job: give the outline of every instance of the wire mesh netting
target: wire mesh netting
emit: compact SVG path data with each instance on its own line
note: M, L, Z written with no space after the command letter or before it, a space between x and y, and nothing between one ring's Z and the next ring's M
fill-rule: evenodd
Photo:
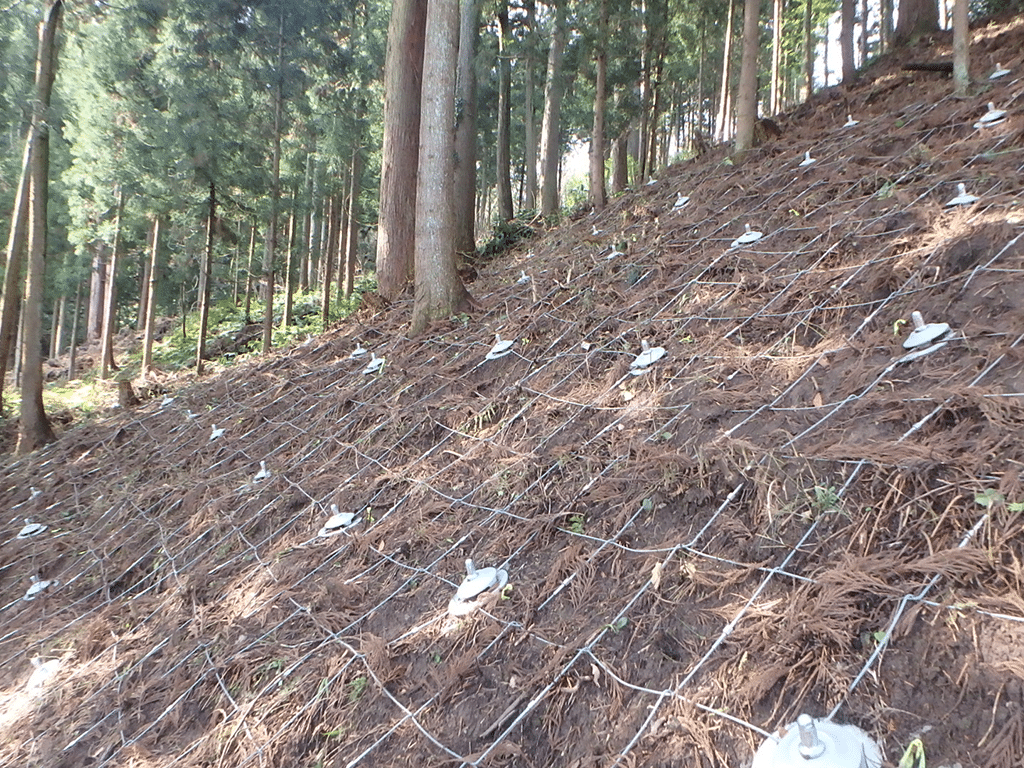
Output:
M1021 568L1024 317L1020 117L993 129L973 129L983 99L954 100L938 78L893 85L881 76L840 99L824 93L792 117L786 140L765 145L742 168L722 164L723 154L673 167L662 180L616 199L606 211L557 230L507 261L482 266L473 293L487 309L409 339L398 307L175 393L69 431L58 443L3 470L11 533L0 547L3 764L33 766L524 765L744 765L768 733L806 711L858 724L880 742L890 759L920 733L938 759L987 766L1017 765L1024 753ZM466 617L448 615L466 560L508 570L511 583ZM915 310L952 328L937 344L906 351L903 321ZM356 515L353 527L320 537L333 505ZM637 375L631 364L645 340L668 353ZM983 98L1019 103L1021 80L1009 77ZM982 199L967 208L944 208L959 181ZM386 359L380 371L365 375L357 344ZM515 341L507 355L486 360L495 332ZM49 526L39 535L17 539L23 518ZM764 236L733 248L746 223ZM847 111L859 112L860 124L842 130ZM799 167L808 147L817 162Z

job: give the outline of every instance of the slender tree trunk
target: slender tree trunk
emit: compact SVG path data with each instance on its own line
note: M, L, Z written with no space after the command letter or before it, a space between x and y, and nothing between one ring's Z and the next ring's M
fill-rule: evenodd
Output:
M604 46L608 24L608 0L601 0L598 22L597 48L595 52L596 74L596 82L594 86L594 127L590 143L590 202L595 211L602 211L607 201L604 186L604 113L607 96L608 56Z
M21 388L22 401L16 454L25 455L54 440L55 436L44 409L42 397L43 383L41 345L41 325L42 305L45 288L45 266L47 254L47 218L48 200L50 99L57 62L56 34L61 18L62 0L50 0L40 25L36 75L36 91L32 117L29 185L28 263L22 334L22 356L24 363Z
M323 213L323 202L322 186L320 182L320 166L314 155L311 159L312 167L312 191L308 201L310 212L310 221L307 229L308 239L306 248L307 256L305 263L305 267L300 287L303 292L309 292L316 284L316 277L318 273L321 248Z
M322 292L321 314L324 331L328 327L330 312L331 288L335 254L334 244L338 237L339 222L340 214L339 210L341 203L337 195L331 194L330 203L326 220L327 235L322 255L322 272L321 276Z
M705 128L704 113L705 115L704 104L705 97L704 92L704 77L706 58L706 17L702 12L701 17L701 24L697 86L696 119L696 130L702 133Z
M94 244L95 250L93 256L90 281L90 291L86 335L88 341L100 340L102 332L104 299L107 281L107 260L106 243L99 241Z
M62 351L62 342L64 334L65 321L67 298L66 294L62 293L58 300L56 309L54 313L54 327L51 336L51 343L50 358L54 359L58 358Z
M101 347L100 379L107 380L112 372L119 369L114 359L113 350L113 338L117 329L117 295L116 284L117 270L120 259L121 239L121 221L123 209L123 190L118 186L114 228L114 237L108 271L104 305Z
M416 197L420 123L420 102L422 86L424 45L428 2L424 0L394 0L389 26L385 71L384 104L384 132L382 152L378 233L376 262L379 294L388 301L395 301L407 288L413 280L416 228Z
M480 0L461 0L457 76L455 146L455 172L453 189L454 203L455 249L458 254L471 255L475 250L475 198L477 183L477 80L475 68L480 12Z
M730 93L731 69L733 30L733 21L735 0L728 0L726 32L723 43L723 52L722 75L717 115L715 126L715 138L720 141L725 141L729 135L728 125L730 116Z
M206 245L203 255L200 269L198 290L199 308L199 327L197 335L197 350L196 369L197 375L202 375L204 367L204 359L209 316L210 284L216 214L216 190L215 185L212 180L209 184L207 231Z
M144 339L141 371L144 377L153 371L152 355L154 338L156 299L156 293L158 282L158 261L161 244L161 237L162 221L160 216L153 217L151 240L151 246L148 271L148 280L145 292L145 314Z
M879 33L880 53L886 52L891 48L893 33L893 0L880 0L880 28Z
M536 0L525 0L524 4L527 14L527 32L523 43L526 53L524 59L524 133L525 155L524 163L525 171L525 196L524 207L532 212L537 209L538 179L538 146L535 107L535 80L533 62L533 50L537 36L536 27Z
M541 160L540 188L541 196L541 214L546 217L553 215L558 210L559 200L558 178L561 154L560 127L561 104L564 86L562 71L562 65L565 43L565 12L561 5L556 5L554 27L549 49L547 76L545 87L544 108L542 125L540 154Z
M253 290L253 272L255 260L257 229L257 224L254 217L251 225L250 232L250 240L247 258L245 291L244 312L245 321L246 325L251 324L251 306Z
M742 161L744 155L752 148L754 127L757 117L757 71L759 42L758 38L759 26L760 0L745 0L744 15L743 43L740 78L737 97L737 126L734 151L737 161Z
M275 260L278 236L278 215L280 191L280 174L282 111L283 104L282 81L284 74L284 14L282 10L280 18L277 77L274 100L274 133L271 170L272 178L269 220L263 263L263 276L265 295L262 354L268 354L272 348L275 284Z
M955 0L953 11L953 26L954 38L953 42L954 60L954 87L956 95L963 97L967 95L970 83L969 64L970 31L969 24L969 0Z
M344 274L340 276L341 292L344 297L350 296L354 289L354 283L358 253L358 243L360 208L359 201L364 161L361 137L359 137L353 151L350 176L351 177L349 203L347 217L347 234L345 239L344 268Z
M773 116L781 111L782 95L782 75L781 71L783 32L783 10L784 4L783 0L773 0L773 36L770 83L770 111Z
M651 92L652 100L649 117L647 149L647 159L644 165L644 180L653 175L657 168L659 143L658 138L662 108L663 94L663 89L660 85L664 66L665 48L668 38L663 33L659 39L655 54L654 68L651 86ZM661 25L667 24L666 20L658 20Z
M605 151L605 127L607 64L607 56L605 41L607 37L608 19L607 0L601 0L598 21L598 30L595 54L596 74L595 93L593 109L593 124L590 151L590 201L595 211L602 211L606 204L605 171L604 161Z
M431 321L447 317L468 305L468 295L457 272L453 225L453 201L452 176L454 159L451 129L455 103L455 76L459 15L459 0L429 0L426 28L427 45L424 52L423 89L421 95L420 150L416 200L416 231L415 296L411 327L413 334L421 333Z
M854 58L854 19L856 12L856 0L841 0L841 13L840 44L842 63L842 83L851 84L856 75L856 64Z
M69 356L67 372L67 380L70 381L76 378L76 364L78 340L78 328L81 306L82 283L80 281L76 286L76 291L73 316L72 321L71 338L69 348Z
M293 187L292 196L292 205L288 221L286 263L284 276L285 284L285 298L281 324L282 328L292 324L293 320L293 297L295 286L295 267L294 260L298 214L297 210L298 202L298 189Z
M136 322L136 329L142 331L145 327L147 319L147 311L148 307L146 299L150 277L149 271L150 267L149 253L141 251L139 259L139 269L138 304ZM236 275L235 286L235 297L237 306L237 277ZM237 267L237 258L232 261ZM234 268L231 274L235 274Z
M8 241L6 267L0 316L0 410L2 410L2 391L21 313L21 287L22 267L27 239L29 200L29 173L33 133L31 129L26 133L21 174L15 195Z
M805 82L804 101L809 100L813 92L814 56L814 43L812 23L813 11L813 0L805 0L804 11L804 27L803 31L804 45L804 76Z
M859 59L861 67L865 66L868 56L869 5L868 0L861 0L860 5L860 14Z
M511 66L508 56L508 44L511 38L507 5L503 5L498 14L499 29L498 36L498 107L496 143L497 193L499 218L503 221L511 220L514 216L511 180Z
M298 287L300 292L305 293L309 290L309 267L312 257L314 238L313 230L317 217L314 196L315 154L311 151L307 156L306 169L306 178L304 192L305 210L303 218L303 244L298 272Z

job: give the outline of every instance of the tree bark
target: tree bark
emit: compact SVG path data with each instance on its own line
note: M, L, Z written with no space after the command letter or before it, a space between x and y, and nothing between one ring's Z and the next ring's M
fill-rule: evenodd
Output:
M540 178L541 214L546 217L553 215L558 210L559 200L558 176L561 156L560 126L561 107L564 85L562 70L565 42L565 12L561 5L557 5L549 50L545 90L540 152Z
M315 157L311 150L307 155L303 201L304 212L302 219L302 228L303 238L297 276L298 282L298 290L303 293L307 292L309 285L308 273L313 241L312 229L315 216L315 205L313 201L313 178L315 167Z
M415 267L415 297L411 327L413 334L422 332L431 321L447 317L468 305L468 295L457 272L453 225L452 171L454 161L452 131L455 96L455 70L459 16L459 0L429 0L426 27L427 44L424 53L423 86L421 94L420 151L416 194Z
M62 341L64 334L65 320L67 297L63 292L58 299L53 318L53 330L51 335L50 356L51 359L57 359L61 353L62 349Z
M967 95L970 83L969 66L970 31L969 24L969 0L955 0L953 11L953 40L954 66L953 73L955 95L963 97Z
M29 200L29 170L31 158L32 134L31 129L26 133L21 174L14 200L7 251L6 267L0 316L0 410L2 410L2 395L8 364L11 354L21 313L21 286L22 266L27 239Z
M805 0L804 13L804 32L803 36L804 40L804 73L805 85L804 100L809 100L813 92L814 54L814 43L812 22L813 12L813 0Z
M253 288L253 273L255 257L257 232L257 227L256 220L253 219L250 230L250 241L247 254L244 309L244 318L247 325L251 323L251 307Z
M893 35L893 45L900 46L908 44L916 37L931 34L939 30L938 0L900 0L897 25Z
M526 53L524 60L524 133L525 155L524 161L525 173L525 198L524 205L526 209L532 211L537 209L538 177L538 148L535 106L535 83L533 63L533 50L536 38L536 0L525 0L524 4L526 9L528 30L523 43Z
M612 171L611 188L612 194L618 194L624 191L628 184L628 129L615 138L612 144Z
M342 295L347 298L351 295L354 289L354 283L358 253L358 243L360 208L359 201L364 162L363 150L359 136L353 151L350 173L350 189L347 219L347 233L345 239L345 252L343 256L344 271L339 280Z
M42 397L43 385L41 343L41 320L45 281L45 265L47 254L47 231L50 99L57 62L56 34L61 18L62 0L51 0L40 25L33 110L30 141L29 186L28 263L22 335L22 358L24 362L21 389L22 400L16 453L23 456L54 440L55 436L44 409Z
M782 111L782 76L781 72L783 29L783 0L773 0L773 36L770 83L770 114L775 115Z
M103 310L107 279L107 263L106 244L102 241L98 241L94 243L95 250L93 255L90 279L90 290L86 331L86 339L90 341L99 340L102 334Z
M841 0L840 13L841 17L840 34L839 40L840 44L842 64L842 82L849 85L854 80L856 72L856 63L854 59L854 20L856 12L856 0Z
M209 315L210 285L211 267L213 259L213 249L216 212L216 190L215 185L212 180L209 184L207 234L206 243L201 262L198 290L199 312L199 327L197 335L197 353L196 368L197 376L202 375L204 366L204 358Z
M114 359L113 350L113 338L115 334L117 321L116 315L117 303L116 278L121 246L121 221L123 209L123 190L118 186L114 228L114 237L108 269L104 300L103 321L101 339L101 351L100 378L104 380L108 379L111 373L119 369Z
M725 141L729 135L728 125L730 117L731 69L733 30L733 21L735 0L728 0L727 7L727 17L726 30L723 45L723 54L722 73L716 123L715 124L715 138L720 141Z
M428 1L424 0L394 0L389 26L385 71L384 104L384 131L382 151L378 232L376 262L379 294L388 301L397 300L413 280L416 224L416 197L420 123L420 101L423 72L423 58Z
M338 239L339 223L341 202L336 194L329 197L329 207L325 222L326 230L326 238L321 260L322 265L321 278L322 291L321 298L321 313L323 329L327 329L329 321L331 294L331 286L336 248L334 244Z
M263 327L262 354L267 355L272 348L275 286L275 260L278 236L278 218L280 191L280 166L283 96L284 60L284 14L282 10L280 19L278 47L277 80L274 95L274 110L272 164L271 171L272 177L269 218L263 264L264 297L265 301Z
M296 187L292 189L292 204L288 220L286 262L284 275L285 287L285 298L281 324L282 328L292 324L293 304L293 296L295 288L295 268L294 259L298 220L298 191Z
M161 242L161 232L162 224L160 216L154 216L152 225L151 246L148 273L148 281L145 293L145 306L146 304L143 352L141 371L144 377L153 370L152 355L154 337L156 298L156 291L158 283L158 260Z
M80 281L76 286L76 291L69 349L69 356L67 372L67 380L70 381L76 377L76 365L78 338L78 328L81 306L82 283Z
M475 65L479 26L480 0L461 0L457 76L455 139L455 173L454 180L455 248L457 253L465 255L475 252L475 198L477 182L477 108L477 82Z
M590 151L590 201L595 211L602 211L606 205L605 170L604 162L605 150L605 127L607 64L607 56L605 41L607 37L608 19L607 0L601 0L598 21L598 30L595 54L596 78L593 111L593 124Z
M744 13L743 43L740 78L737 96L737 126L734 149L734 155L739 163L747 152L752 148L754 126L757 116L757 72L760 0L745 0Z
M511 181L511 67L508 55L508 44L511 38L510 25L507 6L503 6L498 14L499 29L498 36L498 105L496 140L497 192L499 217L503 222L513 218L514 211Z

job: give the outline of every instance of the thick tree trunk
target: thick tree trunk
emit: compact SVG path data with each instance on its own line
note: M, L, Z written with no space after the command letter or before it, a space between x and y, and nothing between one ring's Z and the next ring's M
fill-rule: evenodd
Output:
M628 184L628 129L613 140L612 147L612 169L611 190L612 194L618 194L624 191Z
M468 295L457 272L453 225L452 173L454 161L451 128L455 103L455 75L459 14L459 0L429 0L426 28L427 45L424 52L423 87L421 95L420 149L416 196L415 279L415 297L411 328L414 334L422 332L431 321L447 317L468 305Z
M955 93L960 97L966 96L970 85L969 64L970 31L969 24L969 0L955 0L953 11L953 41L954 65L953 76Z
M384 87L384 131L382 152L378 233L376 262L379 294L388 301L397 300L413 280L416 221L416 196L420 122L420 101L423 71L423 57L428 2L424 0L394 0L389 24Z
M511 38L507 5L502 7L498 14L499 27L498 38L498 106L496 142L497 193L499 218L503 221L511 220L514 215L511 181L511 133L510 129L511 111L511 66L508 56L508 44Z
M197 375L202 375L204 366L204 360L209 314L211 268L213 260L213 248L216 213L216 191L215 184L212 180L209 184L207 231L206 243L201 262L198 289L199 315L199 327L197 335L196 369Z
M0 410L2 410L2 392L6 376L8 362L11 356L21 313L21 288L22 266L27 239L29 200L29 170L31 155L32 133L31 128L26 134L21 174L14 200L7 251L6 267L0 316Z
M842 83L851 84L856 75L856 63L854 59L854 20L856 12L856 0L841 0L841 20L839 40L840 44L842 64Z
M731 80L732 74L731 70L733 31L733 23L735 0L728 0L726 30L723 45L723 58L719 100L715 126L715 138L720 141L724 141L729 137L730 108Z
M605 151L605 127L607 64L607 55L605 44L607 35L608 19L607 0L601 0L598 23L598 31L595 55L596 77L593 111L593 124L590 151L590 201L595 211L602 211L606 204L605 171L604 161Z
M475 67L480 11L480 0L461 0L457 77L455 145L454 205L455 247L457 253L465 255L475 251L475 198L477 183L477 108L477 81Z
M742 161L745 154L752 147L754 127L757 116L757 71L759 44L759 26L760 0L745 0L744 12L743 44L740 77L737 96L737 125L734 149L734 153L737 161Z
M160 216L155 216L153 220L148 275L148 280L145 293L146 317L144 331L144 338L142 362L141 367L143 376L147 375L153 370L152 355L154 337L156 298L156 291L158 283L159 265L158 261L161 243L161 236L162 222Z
M116 318L117 300L116 279L121 247L121 221L123 209L123 192L119 186L117 194L114 229L114 236L108 270L106 290L104 300L103 321L101 339L101 351L100 378L104 380L108 379L111 373L119 369L114 359L113 350L113 338L116 332L117 316Z
M45 289L45 265L47 253L47 231L50 99L57 62L56 32L60 22L62 7L62 0L51 0L40 25L36 73L36 90L32 116L29 172L28 263L22 334L22 356L24 363L21 388L22 401L16 454L25 455L54 440L55 436L45 413L42 397L43 385L41 343L41 324L42 306Z
M893 43L897 46L906 45L919 36L931 34L939 30L938 0L900 0L897 25L893 37Z
M541 214L546 217L553 215L559 208L559 191L558 182L561 153L560 128L561 105L564 88L562 69L565 44L565 11L560 5L555 8L554 26L549 49L541 136L540 157L540 176Z
M524 61L524 131L525 156L524 160L525 174L525 208L532 211L537 209L538 177L538 146L535 107L535 81L533 63L533 50L536 37L536 0L525 0L524 4L527 12L527 25L528 29L524 43L526 54Z

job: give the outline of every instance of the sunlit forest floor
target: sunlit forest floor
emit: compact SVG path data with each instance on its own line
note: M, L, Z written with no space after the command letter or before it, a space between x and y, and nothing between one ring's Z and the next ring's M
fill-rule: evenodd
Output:
M938 45L875 64L854 87L830 89L777 121L783 131L739 167L727 163L725 148L668 169L659 179L481 266L470 289L483 309L409 338L405 304L377 313L368 305L332 331L63 432L58 443L3 468L0 501L8 512L0 555L0 763L27 766L743 766L766 736L805 712L862 727L894 765L914 738L922 739L930 765L1011 768L1024 762L1024 487L1024 54L1024 25L1020 19L976 31L972 96L956 100L946 75L900 70L903 63L949 54ZM467 560L507 570L509 581L467 616L448 615ZM937 343L906 350L913 312L951 328ZM630 372L643 340L666 353L637 376ZM320 536L334 505L355 522L336 536ZM1009 114L999 126L974 128L990 101ZM514 342L508 355L486 360L496 333ZM961 182L977 203L948 207ZM372 374L357 345L386 361ZM48 529L19 540L25 518ZM732 248L748 225L763 236ZM987 81L998 60L1012 74Z

